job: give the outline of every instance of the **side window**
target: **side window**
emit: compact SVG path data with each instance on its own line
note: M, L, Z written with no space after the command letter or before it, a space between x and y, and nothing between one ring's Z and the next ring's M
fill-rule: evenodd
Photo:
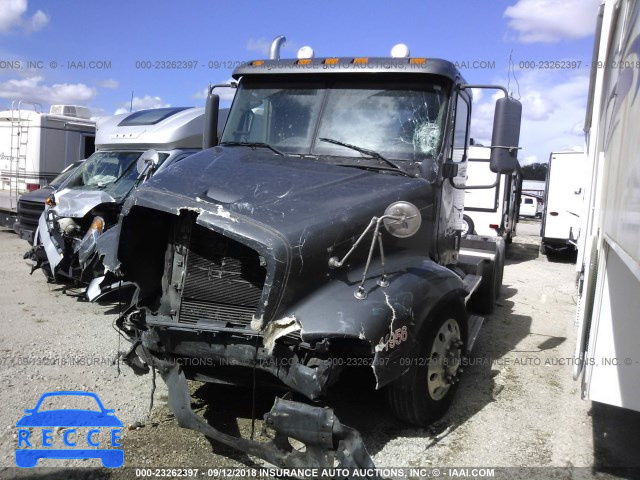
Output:
M453 129L453 138L451 156L452 161L457 162L461 162L465 158L468 141L469 105L464 95L458 94L456 102L455 113L454 112L455 117Z

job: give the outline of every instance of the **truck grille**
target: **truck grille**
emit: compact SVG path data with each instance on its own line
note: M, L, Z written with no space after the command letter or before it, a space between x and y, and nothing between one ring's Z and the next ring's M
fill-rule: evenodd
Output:
M209 230L198 225L194 225L191 235L178 322L192 324L203 322L219 322L229 327L244 327L250 323L260 301L266 275L266 268L260 265L259 255L252 249L222 235Z
M21 200L19 200L17 210L18 220L22 227L28 227L35 231L38 225L39 219L45 207L44 202L36 202Z

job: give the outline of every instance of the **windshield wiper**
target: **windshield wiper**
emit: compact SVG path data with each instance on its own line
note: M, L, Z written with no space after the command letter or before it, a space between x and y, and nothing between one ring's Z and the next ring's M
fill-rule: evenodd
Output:
M223 142L218 145L223 146L244 146L254 148L267 148L271 150L275 153L279 155L284 155L284 153L280 151L271 145L263 142L248 142L231 141L227 142Z
M357 151L361 153L369 156L372 158L381 160L385 162L392 167L393 167L394 171L398 171L408 176L412 177L414 176L407 172L401 167L392 161L386 158L376 151L357 146L343 142L333 139L320 137L319 140L325 142L341 146Z

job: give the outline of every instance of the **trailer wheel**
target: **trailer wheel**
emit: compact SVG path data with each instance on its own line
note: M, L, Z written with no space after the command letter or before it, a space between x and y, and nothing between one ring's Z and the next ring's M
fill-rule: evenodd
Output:
M474 234L474 230L475 226L473 221L469 216L465 215L463 215L461 236L462 238L466 238L468 234Z
M489 261L484 262L482 280L478 288L474 293L469 302L470 309L482 315L488 315L493 312L495 305L495 301L499 292L497 290L497 284L501 279L498 273L499 265Z
M431 320L420 335L418 353L411 361L408 371L389 385L386 390L388 401L393 414L402 421L416 426L427 426L444 415L453 400L462 371L461 361L467 334L467 316L465 308L460 304L450 304L432 316Z

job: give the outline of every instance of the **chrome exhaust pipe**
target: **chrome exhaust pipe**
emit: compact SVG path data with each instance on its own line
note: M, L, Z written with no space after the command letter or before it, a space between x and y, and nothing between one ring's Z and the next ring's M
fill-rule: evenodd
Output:
M279 36L275 37L271 45L269 59L274 60L280 60L280 51L282 44L286 42L286 38L283 34Z

